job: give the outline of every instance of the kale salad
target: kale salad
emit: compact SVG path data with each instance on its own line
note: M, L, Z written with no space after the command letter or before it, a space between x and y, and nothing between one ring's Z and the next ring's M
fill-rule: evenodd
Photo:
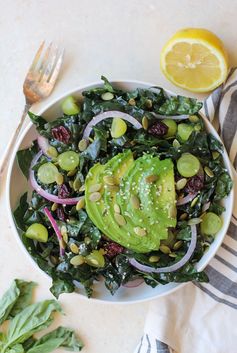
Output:
M52 278L51 292L57 297L62 293L85 290L88 297L93 296L93 285L101 280L112 295L121 287L132 287L144 284L154 287L172 282L183 282L192 281L207 282L209 277L203 272L197 272L195 265L201 258L222 226L222 214L225 210L221 202L231 191L232 181L224 165L222 156L223 146L214 136L206 131L204 123L199 113L203 104L194 99L181 96L171 96L159 87L127 91L116 88L103 76L104 85L83 92L80 101L69 95L62 103L62 115L51 122L30 112L29 115L38 132L38 138L29 149L18 151L17 157L20 168L30 183L33 191L23 194L13 215L23 243L40 268Z

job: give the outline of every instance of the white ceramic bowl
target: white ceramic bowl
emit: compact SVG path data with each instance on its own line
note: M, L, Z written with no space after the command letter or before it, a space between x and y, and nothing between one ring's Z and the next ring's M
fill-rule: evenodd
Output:
M7 179L7 206L14 235L17 238L19 245L35 266L39 269L38 265L33 260L25 248L16 229L12 213L19 201L20 196L28 189L27 181L21 172L17 164L16 157L16 153L19 149L23 149L29 146L37 134L33 124L31 122L21 135L16 145L10 161ZM179 288L184 284L171 283L166 285L159 285L155 289L145 284L135 288L120 288L113 297L105 287L103 283L99 283L95 285L94 297L98 300L106 302L125 303L143 301L163 296ZM204 255L197 265L197 270L202 271L215 254L222 242L227 230L231 218L233 203L233 189L228 197L222 202L226 209L222 216L223 220L223 226L216 236L208 251ZM38 114L43 116L48 120L52 120L61 115L60 103L66 96L71 95L80 99L82 91L98 86L102 85L101 81L81 87L78 87L71 91L67 92L62 96L53 101L51 104L43 108ZM138 87L144 88L148 88L155 85L150 83L146 83L137 81L114 81L113 85L122 89L132 90ZM219 136L207 119L203 116L206 127L216 138L220 140ZM224 151L223 156L225 165L231 176L232 175L230 163L226 151ZM173 95L172 91L168 93Z

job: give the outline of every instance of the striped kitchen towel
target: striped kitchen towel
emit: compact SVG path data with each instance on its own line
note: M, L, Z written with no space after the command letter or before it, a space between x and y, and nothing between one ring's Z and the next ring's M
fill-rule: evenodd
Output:
M173 352L182 353L237 353L237 347L237 188L235 194L235 204L231 221L227 234L221 247L206 269L210 282L206 284L197 284L189 283L180 289L166 297L162 297L151 302L146 320L143 336L135 351L137 353L169 353ZM236 171L237 165L237 67L231 71L225 84L214 91L204 102L203 111L219 133L224 143L234 168L235 187L237 183L237 175Z

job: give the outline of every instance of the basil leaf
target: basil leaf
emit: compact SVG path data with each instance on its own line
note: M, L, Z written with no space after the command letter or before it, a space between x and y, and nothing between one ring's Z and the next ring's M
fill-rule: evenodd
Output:
M16 279L15 282L20 291L20 294L10 313L10 317L14 317L15 316L29 305L30 305L32 299L33 291L33 290L36 285L36 283L34 282L28 282L21 280Z
M21 344L17 344L15 345L9 349L8 349L4 352L9 353L23 353L25 352L23 346Z
M34 304L27 307L22 311L15 316L11 321L7 333L7 347L23 342L29 338L35 333L47 327L53 322L52 315L53 312L61 312L61 307L56 300L46 300L45 301Z
M11 286L5 293L1 299L0 302L0 324L2 324L8 317L11 311L20 295L20 290L17 285L16 281L13 281L12 285Z
M76 352L78 352L82 349L83 345L81 341L76 338L74 331L68 328L62 327L58 327L58 328L40 338L27 352L28 353L49 353L55 349L59 347L63 347L68 350Z

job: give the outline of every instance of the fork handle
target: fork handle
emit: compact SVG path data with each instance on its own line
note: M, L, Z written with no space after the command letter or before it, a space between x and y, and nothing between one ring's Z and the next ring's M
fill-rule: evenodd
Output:
M5 151L2 160L1 158L0 171L0 178L2 177L6 169L10 158L9 157L14 147L20 131L21 129L27 114L31 106L31 104L26 103L19 123L14 133L10 139L10 140Z

